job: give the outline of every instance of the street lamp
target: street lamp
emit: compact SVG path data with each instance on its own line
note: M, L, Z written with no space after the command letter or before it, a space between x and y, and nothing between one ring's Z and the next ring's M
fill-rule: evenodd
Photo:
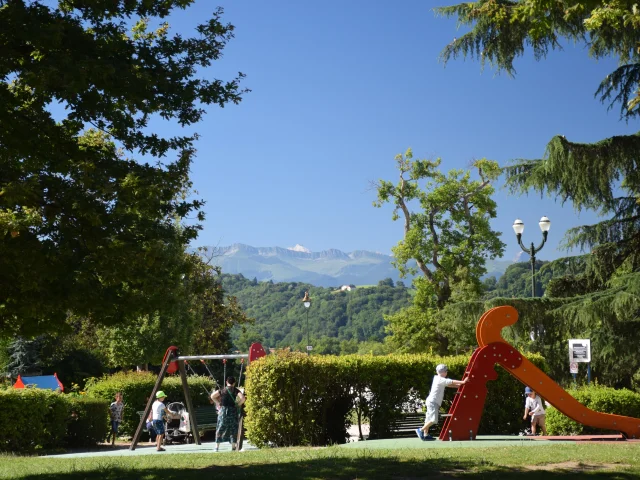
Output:
M551 223L548 217L544 216L540 219L539 224L543 237L541 244L537 248L532 241L530 248L525 248L522 242L522 236L524 229L524 224L521 219L516 219L513 225L513 228L520 246L522 250L530 255L532 275L532 297L536 297L535 268L535 255L542 249L546 242Z
M305 291L304 298L302 299L304 307L305 307L306 311L306 319L307 341L307 354L310 355L311 345L310 346L309 327L309 308L311 305L311 299L310 299L308 291Z

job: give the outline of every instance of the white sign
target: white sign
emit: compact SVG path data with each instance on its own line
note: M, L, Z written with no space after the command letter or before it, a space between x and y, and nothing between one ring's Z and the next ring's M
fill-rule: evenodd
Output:
M590 339L569 339L569 359L570 363L577 362L591 362Z
M314 348L310 345L309 345L306 347L307 351L310 351Z
M570 373L573 374L577 374L578 372L578 363L574 362L571 362L570 365Z

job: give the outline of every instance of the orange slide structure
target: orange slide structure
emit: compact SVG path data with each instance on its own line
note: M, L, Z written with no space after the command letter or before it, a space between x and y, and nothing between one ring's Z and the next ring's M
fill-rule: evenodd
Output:
M517 310L510 306L502 306L491 309L483 314L476 327L476 334L479 347L472 356L464 375L470 381L459 388L440 435L440 440L467 440L475 438L484 406L487 391L486 382L498 378L493 366L497 363L524 384L532 388L563 414L582 424L601 429L621 431L627 438L640 438L640 419L594 411L581 404L524 356L502 338L501 333L502 328L516 323L518 319Z

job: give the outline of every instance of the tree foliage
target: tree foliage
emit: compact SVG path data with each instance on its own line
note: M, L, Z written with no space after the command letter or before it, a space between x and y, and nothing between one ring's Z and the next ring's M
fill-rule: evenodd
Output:
M382 342L386 336L384 316L398 311L411 304L413 291L403 287L392 287L387 280L374 287L359 287L349 292L330 288L314 287L307 284L283 282L279 283L265 282L255 283L241 275L222 275L222 287L237 299L239 306L243 308L247 316L256 319L254 323L233 328L233 341L236 348L245 351L252 341L259 341L269 347L283 348L288 347L304 350L307 340L306 321L308 313L310 337L315 353L356 353L361 342ZM301 300L308 289L312 302L308 311L303 306ZM383 345L367 345L377 351L384 350Z
M537 60L546 57L550 50L561 49L561 39L577 42L586 42L589 55L597 59L613 57L619 61L619 67L603 79L596 93L605 102L609 102L610 108L620 103L622 117L631 117L639 114L640 56L640 10L635 2L623 0L480 0L436 9L437 14L448 17L456 17L459 25L472 27L469 32L454 40L444 48L441 57L446 62L459 56L478 59L483 66L487 64L510 74L515 74L514 60L530 48Z
M395 159L399 173L398 184L381 179L377 186L378 200L373 204L378 207L390 202L394 207L393 220L404 219L404 237L393 249L395 265L403 275L419 270L422 275L415 283L418 290L417 300L425 307L443 307L460 289L479 293L481 289L480 277L486 272L485 264L487 258L493 259L503 253L504 245L499 239L500 233L493 231L490 226L490 219L496 217L496 204L491 198L493 191L491 184L499 174L499 168L496 162L484 159L475 161L472 166L478 171L479 180L472 180L470 171L452 170L445 174L438 169L442 160L414 160L412 150L408 149L405 155L399 154ZM420 207L417 211L409 210L414 202ZM416 261L417 269L408 265L411 260Z
M565 246L591 251L578 260L584 268L577 272L570 272L549 282L546 293L554 305L551 312L538 311L538 315L554 319L545 328L558 333L563 342L578 335L592 338L594 365L610 384L627 385L640 368L632 345L637 343L637 325L640 320L640 224L640 134L611 137L591 144L579 144L558 135L551 139L542 158L534 160L521 159L504 169L511 192L519 194L534 191L571 203L576 210L591 209L598 211L605 219L595 224L570 229L565 236ZM640 77L640 11L635 3L622 0L600 1L560 0L556 1L532 0L523 1L481 0L437 10L445 16L457 16L461 24L471 26L471 31L446 46L442 54L445 61L460 55L474 57L510 73L514 73L513 62L516 57L525 53L525 47L531 46L537 59L543 58L551 48L560 48L560 38L586 42L590 54L597 58L614 57L621 65L603 80L596 94L613 106L619 102L623 117L630 119L639 113L638 81Z
M147 364L159 365L168 346L176 344L184 353L228 353L231 349L231 330L233 326L248 323L249 319L239 306L237 300L222 288L220 271L207 263L206 257L199 261L197 273L182 279L183 288L180 302L174 304L173 308L113 325L103 325L86 317L70 316L65 327L58 332L39 336L37 343L19 339L13 344L20 345L26 343L33 346L29 351L39 358L38 367L45 374L57 373L64 385L75 383L83 387L87 378L100 376L107 368L128 369L134 367L146 368ZM6 352L13 355L14 347ZM20 361L31 364L35 362Z
M40 351L42 342L42 338L31 339L27 339L18 337L10 343L7 348L9 360L6 366L6 373L15 379L18 375L39 374L41 366Z
M493 191L491 184L499 174L498 163L484 159L472 163L479 176L478 180L471 179L471 171L452 170L445 174L438 169L442 160L414 160L412 150L408 149L406 153L397 155L395 159L399 173L398 183L382 180L376 185L378 197L373 206L380 207L388 202L394 206L393 220L403 219L404 223L404 237L393 249L395 265L402 275L420 273L413 281L417 291L412 308L388 317L390 331L394 337L391 342L402 351L421 351L428 346L441 352L446 351L446 339L438 335L434 327L435 310L441 309L451 301L468 300L479 297L483 289L480 279L486 272L486 260L500 256L504 249L499 233L491 230L490 219L496 217L496 204L491 198ZM415 205L420 208L410 210Z
M220 9L198 26L194 36L172 35L165 19L172 11L190 6L191 0L140 0L107 2L11 0L0 3L0 165L0 331L32 334L63 327L70 312L103 324L116 324L172 308L182 293L182 276L197 270L197 261L183 252L200 228L198 223L181 224L189 214L202 220L201 200L187 199L190 188L188 173L194 156L194 134L163 138L150 130L150 120L159 117L184 127L196 124L203 116L205 106L240 102L243 91L238 87L242 74L228 81L212 79L203 70L219 59L226 44L233 36L233 26L222 22ZM132 157L137 153L146 155L144 162Z

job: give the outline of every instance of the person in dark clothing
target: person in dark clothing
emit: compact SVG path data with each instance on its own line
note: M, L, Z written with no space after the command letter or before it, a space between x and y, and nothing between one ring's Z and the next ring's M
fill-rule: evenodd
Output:
M240 390L235 387L235 377L228 377L226 381L226 387L213 393L210 398L219 406L216 433L216 451L218 451L221 442L229 441L232 445L232 449L235 450L237 446L237 435L239 424L240 408L246 399Z

